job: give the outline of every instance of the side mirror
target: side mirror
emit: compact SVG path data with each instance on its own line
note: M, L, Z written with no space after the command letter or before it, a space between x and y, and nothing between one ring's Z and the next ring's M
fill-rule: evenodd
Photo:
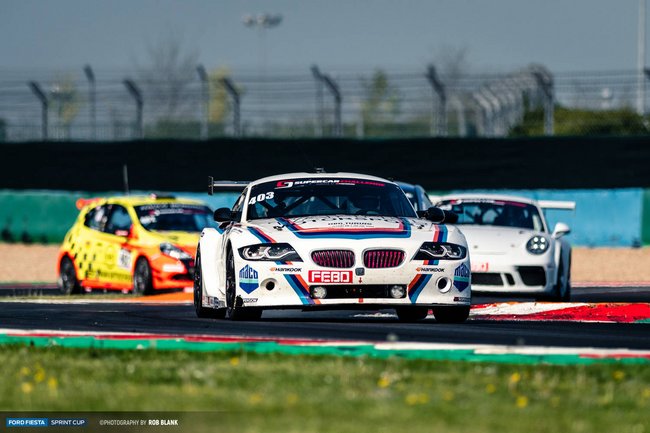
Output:
M233 221L232 211L228 208L223 207L225 208L218 208L218 209L214 211L214 215L213 216L215 221L220 223Z
M456 213L449 211L445 211L437 207L431 207L424 212L424 218L425 218L437 224L448 223L452 224L457 222L459 217Z
M561 222L558 222L555 226L553 232L552 237L556 239L560 238L561 237L570 233L571 231L570 227L566 224Z

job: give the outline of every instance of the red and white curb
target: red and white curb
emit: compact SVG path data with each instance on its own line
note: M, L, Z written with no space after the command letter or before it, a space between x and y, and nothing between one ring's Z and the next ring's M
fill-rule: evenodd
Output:
M547 358L557 356L562 357L573 356L583 359L635 359L650 360L650 350L637 350L622 348L560 347L528 346L520 345L514 346L504 345L402 342L397 341L331 340L256 337L247 337L228 335L177 334L163 334L116 332L64 331L16 329L0 329L0 337L16 337L27 340L31 338L44 339L52 339L51 345L56 346L56 339L62 339L80 337L90 337L97 341L150 342L149 348L156 348L155 341L168 341L188 343L274 343L280 346L289 347L317 348L336 347L340 349L360 347L370 347L378 354L409 354L436 353L441 354L464 353L460 358L453 357L448 359L470 359L483 356L493 357L514 356L533 357L553 362ZM131 348L140 349L145 348L138 345ZM180 350L188 346L179 346Z
M627 323L650 322L650 304L646 303L548 303L526 302L508 302L504 303L486 304L473 306L469 318L476 320L505 320L528 321L561 321L607 323Z

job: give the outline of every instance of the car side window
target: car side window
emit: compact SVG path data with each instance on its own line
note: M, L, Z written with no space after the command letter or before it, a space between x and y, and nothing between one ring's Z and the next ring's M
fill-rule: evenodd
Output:
M240 221L241 219L243 207L245 201L246 191L244 191L237 200L233 206L231 210L233 215L234 221Z
M106 223L107 217L107 210L108 210L106 205L102 205L92 209L85 215L84 225L91 229L101 231Z
M129 215L127 210L123 206L117 205L112 205L110 215L104 231L111 234L115 234L121 236L127 235L131 227L132 223L131 217Z

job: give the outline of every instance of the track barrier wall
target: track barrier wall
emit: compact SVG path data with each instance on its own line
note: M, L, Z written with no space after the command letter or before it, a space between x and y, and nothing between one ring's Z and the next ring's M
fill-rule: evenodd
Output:
M130 188L142 190L183 191L204 192L208 174L220 179L249 180L280 173L311 170L320 166L329 171L349 171L389 177L423 185L427 190L478 189L575 189L650 188L650 137L551 137L496 139L474 138L366 139L218 139L203 141L148 140L123 142L44 142L0 143L0 189L111 191L123 189L122 166L128 166Z
M550 210L546 212L550 231L558 221L568 223L572 230L569 239L574 245L593 247L636 247L650 244L650 191L638 188L607 190L483 190L479 192L516 195L539 199L576 201L576 211ZM0 228L3 242L44 243L57 243L61 241L78 214L75 204L77 199L101 196L121 195L122 193L114 191L101 194L96 192L34 191L0 190ZM176 197L203 200L213 209L220 207L230 207L237 197L238 193L218 193L211 197L205 193L176 193ZM149 194L137 191L132 194Z

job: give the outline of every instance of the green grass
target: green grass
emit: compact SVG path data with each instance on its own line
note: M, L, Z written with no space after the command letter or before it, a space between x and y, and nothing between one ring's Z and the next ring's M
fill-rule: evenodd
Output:
M0 349L0 411L217 411L216 419L205 425L193 425L191 431L282 432L473 432L586 432L629 433L650 431L650 366L610 364L567 366L496 364L442 361L274 355L243 353L214 353L44 348L3 345ZM192 422L200 424L201 415L197 414Z

